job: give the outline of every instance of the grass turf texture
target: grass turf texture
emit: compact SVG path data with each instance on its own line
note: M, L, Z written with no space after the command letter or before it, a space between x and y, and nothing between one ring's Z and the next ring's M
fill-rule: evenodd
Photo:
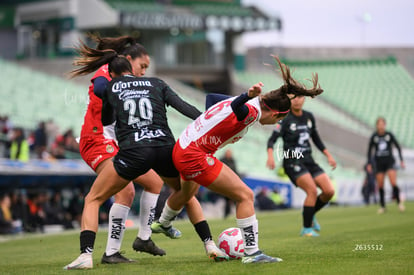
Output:
M283 263L246 265L237 260L217 263L207 258L202 245L189 221L178 221L174 224L183 232L183 238L176 240L171 240L160 234L153 235L153 241L167 251L167 256L162 257L133 252L131 246L136 234L136 229L128 229L124 239L123 249L126 256L139 261L133 264L103 265L99 263L106 244L106 232L102 229L97 236L94 255L94 269L86 271L78 270L63 271L62 267L78 257L79 245L79 231L65 232L58 235L36 235L13 238L0 243L0 274L79 274L85 272L91 274L245 274L414 274L414 214L414 202L406 203L407 211L400 214L395 204L389 205L387 213L382 215L376 214L377 206L363 207L330 207L320 212L317 216L322 228L321 237L315 238L298 237L301 227L301 211L297 209L284 211L259 213L260 247L267 254L283 258ZM225 220L210 220L209 222L215 241L222 230L236 225L235 220L230 218ZM366 250L369 248L356 245L374 245L374 250Z

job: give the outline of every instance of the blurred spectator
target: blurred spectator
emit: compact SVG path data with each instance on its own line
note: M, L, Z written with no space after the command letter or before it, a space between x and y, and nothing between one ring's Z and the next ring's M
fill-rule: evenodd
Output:
M46 197L44 193L36 191L31 191L33 192L28 195L27 203L29 211L28 220L28 231L31 232L35 232L37 231L44 232L44 227L46 220L46 215L43 209Z
M370 203L370 198L372 195L375 205L377 202L375 193L376 189L376 182L374 169L368 169L368 164L367 162L364 166L365 177L364 178L362 189L362 193L365 205L369 205Z
M0 234L9 234L21 232L21 221L15 220L13 220L13 218L12 213L10 208L11 206L11 202L10 198L8 194L0 194Z
M29 145L26 139L25 140L24 132L22 128L13 128L11 136L11 140L9 152L9 158L13 160L17 160L19 161L26 162L28 161L30 156L29 153Z
M274 210L278 208L276 204L274 203L272 199L269 198L268 194L268 190L266 187L262 187L264 188L261 188L255 197L255 203L259 210Z
M277 188L275 187L268 195L269 197L274 203L277 207L279 209L283 209L287 208L286 204L285 203L284 198L279 192Z
M65 143L64 138L62 135L58 135L55 140L50 149L51 156L56 159L65 159Z
M45 125L45 129L47 138L47 147L51 147L59 133L59 126L54 123L53 119L49 119L46 123Z
M78 190L74 190L74 194L70 202L69 209L69 213L71 214L73 221L76 221L80 226L81 222L81 218L83 209L84 201L84 193L77 189Z
M43 121L39 123L38 127L34 132L34 141L33 148L36 154L37 158L42 159L44 158L44 152L46 151L47 145L47 136L46 131L45 124Z
M72 221L72 216L64 206L63 204L63 200L61 194L61 192L57 191L55 192L54 192L52 197L48 198L44 205L44 211L46 215L46 224L59 224L63 225L65 229L69 229L73 228Z
M11 195L11 210L13 217L14 220L19 220L22 222L22 226L24 231L30 231L29 228L30 226L28 222L29 212L29 210L27 204L27 199L26 195L25 190L20 190L22 191L14 191Z
M1 118L1 124L0 122L1 129L0 129L3 134L8 134L9 130L11 130L13 127L13 125L8 116L5 116Z

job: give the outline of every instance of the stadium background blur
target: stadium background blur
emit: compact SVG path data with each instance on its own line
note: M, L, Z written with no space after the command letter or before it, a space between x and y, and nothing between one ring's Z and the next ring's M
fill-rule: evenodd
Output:
M79 215L79 203L95 177L91 169L81 160L73 141L79 134L86 108L89 77L69 80L65 74L73 68L71 64L74 54L72 47L81 39L93 46L86 33L98 33L102 36L132 35L147 48L151 57L149 74L162 78L186 100L203 110L205 94L211 92L237 95L258 81L263 81L266 91L280 86L282 82L274 70L272 54L280 56L285 63L295 69L295 78L304 79L317 71L325 93L315 99L307 100L304 108L314 113L321 136L339 164L335 171L330 170L322 154L314 150L315 157L336 184L335 203L341 205L355 205L363 203L361 191L365 175L363 170L369 137L374 130L375 118L383 115L387 120L387 129L393 132L403 147L406 169L398 172L398 181L403 199L414 200L413 170L414 160L414 119L412 107L414 103L414 48L409 46L388 46L367 44L367 27L375 17L363 12L359 45L314 46L298 45L291 47L283 41L283 34L292 21L284 20L284 13L274 13L266 5L266 1L258 1L222 0L198 1L176 0L143 1L131 0L56 0L44 1L26 0L6 1L0 3L0 48L1 82L0 121L1 131L0 192L16 194L23 200L50 202L57 192L61 195L60 205L72 219ZM238 143L230 146L238 168L246 183L259 193L276 188L290 207L299 207L303 201L304 193L296 190L280 172L270 171L265 167L267 139L273 127L255 127ZM16 127L23 127L31 150L28 162L12 161L8 158L12 130ZM48 139L45 151L38 157L35 138L37 126L43 121L46 125ZM168 116L173 131L177 137L190 121L170 108ZM218 212L206 201L204 206L210 216ZM387 201L391 200L391 187L386 183ZM101 217L105 220L105 207Z

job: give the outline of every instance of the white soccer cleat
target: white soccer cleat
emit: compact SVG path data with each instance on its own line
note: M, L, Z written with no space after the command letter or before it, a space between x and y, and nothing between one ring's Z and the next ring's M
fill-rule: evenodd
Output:
M401 201L398 205L398 206L400 212L404 212L405 211L405 207L403 203Z
M64 270L81 269L92 269L93 267L92 253L83 253L79 255L79 257L69 264L67 265L63 268Z
M205 249L208 256L210 258L217 262L222 261L227 261L229 260L229 256L224 252L218 248L213 240L211 240L206 242L205 243Z

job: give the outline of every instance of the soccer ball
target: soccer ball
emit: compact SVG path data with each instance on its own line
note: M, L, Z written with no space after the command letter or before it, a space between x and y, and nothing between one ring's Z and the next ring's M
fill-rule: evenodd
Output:
M229 259L241 259L244 255L244 244L242 234L240 229L238 228L228 228L223 231L219 236L218 241L219 248L224 252L231 258Z

